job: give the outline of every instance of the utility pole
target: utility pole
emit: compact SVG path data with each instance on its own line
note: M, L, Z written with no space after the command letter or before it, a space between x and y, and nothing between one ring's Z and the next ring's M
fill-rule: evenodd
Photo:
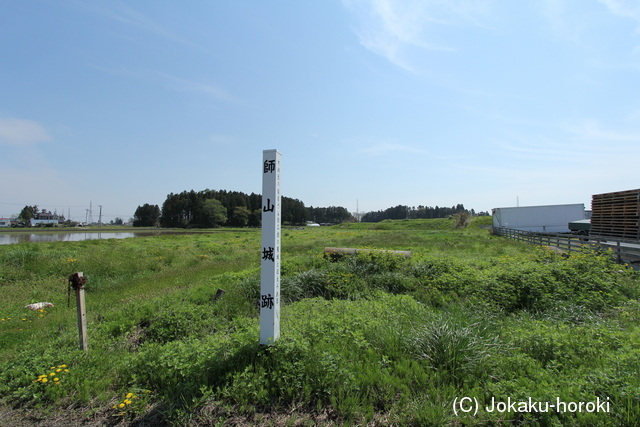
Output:
M102 205L99 205L100 210L99 213L99 228L101 228L102 222L101 224L102 209Z
M91 224L92 223L94 222L92 210L92 201L90 201L89 216L88 220Z

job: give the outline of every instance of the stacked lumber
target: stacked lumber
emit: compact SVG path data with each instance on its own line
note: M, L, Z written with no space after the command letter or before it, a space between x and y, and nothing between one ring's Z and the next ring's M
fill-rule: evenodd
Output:
M607 236L628 239L640 239L640 189L624 191L609 193L598 194L592 196L592 209L591 228L590 235Z

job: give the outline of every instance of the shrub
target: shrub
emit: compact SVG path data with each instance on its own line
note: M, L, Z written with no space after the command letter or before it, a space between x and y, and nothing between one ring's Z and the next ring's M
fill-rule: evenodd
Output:
M440 379L445 383L461 385L468 381L475 381L480 375L480 369L484 363L498 347L498 338L497 334L492 333L486 320L480 320L470 323L464 314L454 312L444 312L429 320L424 324L417 327L412 331L409 344L415 357L426 362L430 368L437 372Z
M165 343L172 341L181 339L188 336L199 336L215 333L215 320L211 315L212 312L211 307L180 302L162 308L144 324L149 324L144 330L144 339L152 342Z
M458 229L467 227L471 222L471 218L468 212L464 211L458 213L454 215L454 228Z

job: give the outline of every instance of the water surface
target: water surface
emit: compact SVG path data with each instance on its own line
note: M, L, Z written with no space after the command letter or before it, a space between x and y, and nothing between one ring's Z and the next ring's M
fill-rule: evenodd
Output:
M142 231L97 231L75 232L14 232L0 233L0 244L26 243L31 242L47 242L70 241L78 241L102 239L120 239L134 237L145 237L171 233L172 234L190 234L187 232L179 232L164 230L144 230Z

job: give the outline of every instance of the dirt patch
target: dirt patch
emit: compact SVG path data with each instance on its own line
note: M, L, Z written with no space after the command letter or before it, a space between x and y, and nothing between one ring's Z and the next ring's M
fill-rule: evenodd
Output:
M318 412L306 412L297 408L282 412L266 411L245 412L226 409L211 402L197 410L189 417L188 425L192 427L216 426L225 427L255 427L260 426L283 427L337 427L355 425L366 427L392 427L398 425L389 414L374 414L373 419L368 421L360 420L346 421L330 410L325 410ZM5 427L146 427L169 427L173 425L164 418L162 406L158 404L153 406L144 414L134 419L128 419L115 415L113 410L104 408L78 407L61 408L52 412L48 413L35 409L15 408L0 403L0 426Z
M72 405L66 408L60 408L47 412L35 408L13 407L0 403L0 427L71 427L75 426L90 427L124 427L128 426L145 427L168 427L169 423L165 421L159 406L153 406L144 414L134 419L128 419L117 415L109 406L92 407L88 405L83 407Z

